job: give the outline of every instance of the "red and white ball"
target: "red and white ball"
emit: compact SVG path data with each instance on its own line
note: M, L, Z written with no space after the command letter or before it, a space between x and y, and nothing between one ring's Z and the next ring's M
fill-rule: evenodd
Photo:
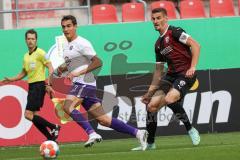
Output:
M60 151L59 152L59 147L57 143L53 141L49 140L46 141L45 141L41 144L40 148L40 152L41 156L42 156L47 159L53 159L57 157Z

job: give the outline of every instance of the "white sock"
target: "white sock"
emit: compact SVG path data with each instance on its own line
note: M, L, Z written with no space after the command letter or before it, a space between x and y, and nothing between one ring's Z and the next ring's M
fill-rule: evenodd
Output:
M140 138L142 133L141 130L138 129L136 136L136 138Z

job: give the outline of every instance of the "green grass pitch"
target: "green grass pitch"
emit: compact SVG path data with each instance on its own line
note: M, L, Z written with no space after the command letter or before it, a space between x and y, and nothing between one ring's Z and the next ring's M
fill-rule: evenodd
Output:
M60 144L60 154L57 160L156 160L214 160L224 160L228 159L233 160L240 160L240 132L233 132L231 133L201 134L201 142L199 146L192 146L190 139L188 135L174 136L161 136L156 138L157 149L149 151L130 151L130 149L138 145L137 140L133 138L129 139L113 140L106 140L100 143L95 145L91 148L84 148L82 143L76 143ZM0 160L40 160L42 159L39 154L39 146L32 146L28 147L0 147Z

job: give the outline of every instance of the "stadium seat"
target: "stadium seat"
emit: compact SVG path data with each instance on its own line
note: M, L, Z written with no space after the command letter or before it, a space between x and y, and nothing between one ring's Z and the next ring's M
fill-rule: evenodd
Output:
M183 18L202 18L206 17L206 16L203 3L201 0L182 0L184 1L180 1L180 17Z
M172 1L168 1L162 0L164 1L160 1L152 2L151 5L151 10L155 9L156 8L165 8L167 10L168 14L168 18L171 19L175 19L177 18L176 14L176 10L173 2Z
M238 0L238 6L239 16L240 14L240 0Z
M115 6L110 4L102 4L98 5L94 5L92 8L92 22L93 24L110 23L116 23L118 22L117 15L117 11Z
M123 22L140 21L145 21L145 12L143 3L124 3L122 6L122 20Z
M234 7L233 1L231 0L210 0L210 17L216 17L231 16L235 16Z

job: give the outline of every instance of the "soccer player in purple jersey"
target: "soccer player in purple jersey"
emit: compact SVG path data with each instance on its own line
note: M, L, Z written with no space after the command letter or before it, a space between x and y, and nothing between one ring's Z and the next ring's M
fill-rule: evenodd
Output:
M153 10L152 11L152 21L156 31L157 31L161 34L155 44L156 64L156 68L153 77L152 82L146 94L142 98L142 102L146 104L148 113L147 125L147 129L149 133L147 149L155 149L154 138L157 125L156 118L157 114L155 113L164 106L168 106L180 120L184 123L185 127L188 132L194 146L200 144L200 137L198 131L191 125L186 113L182 105L183 99L186 93L192 86L196 80L196 74L195 72L197 63L199 58L200 50L200 45L189 35L181 28L172 26L168 24L167 11L163 8L158 8ZM167 62L168 69L167 74L163 75L164 65ZM140 148L138 147L131 150L140 150Z
M86 147L93 145L96 142L101 141L102 137L98 134L97 134L83 115L79 111L74 108L79 101L84 107L88 113L96 119L101 125L109 127L119 132L128 134L136 137L140 142L141 146L141 150L146 150L146 140L148 134L146 130L139 130L123 122L118 119L108 116L104 111L101 105L101 101L96 96L96 81L92 71L102 66L101 60L97 56L95 51L92 45L89 41L82 37L77 35L76 31L77 29L77 22L75 17L71 15L67 15L62 18L61 22L62 30L68 42L68 43L64 48L63 55L65 62L66 69L62 70L68 70L69 73L67 74L66 78L70 80L72 84L70 91L66 97L65 103L63 108L65 112L71 116L73 120L79 124L86 132L89 136L89 140L85 144Z

